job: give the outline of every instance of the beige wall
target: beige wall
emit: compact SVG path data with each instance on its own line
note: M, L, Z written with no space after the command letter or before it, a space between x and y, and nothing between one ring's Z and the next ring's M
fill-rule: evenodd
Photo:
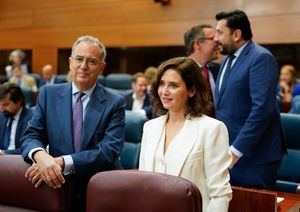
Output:
M70 48L72 43L78 36L88 34L98 37L109 47L178 45L182 45L182 35L187 28L197 23L208 23L215 24L214 15L221 10L238 8L244 10L249 16L252 26L255 40L261 43L300 43L300 1L296 0L205 0L172 0L171 6L164 7L152 0L53 0L49 1L41 0L0 0L0 49L28 48L33 50L33 69L39 71L45 63L57 64L57 48Z

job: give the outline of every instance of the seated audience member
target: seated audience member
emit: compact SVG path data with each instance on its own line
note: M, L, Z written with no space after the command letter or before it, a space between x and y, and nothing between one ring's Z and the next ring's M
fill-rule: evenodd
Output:
M299 114L300 116L300 94L299 96L295 96L292 101L292 106L290 111L288 112L294 114Z
M41 87L45 85L58 84L62 83L66 83L66 80L62 79L59 78L55 76L54 71L52 65L48 64L42 68L42 80L40 82L39 87Z
M147 91L150 92L151 87L152 83L156 80L158 69L158 68L151 66L147 68L146 69L144 73L147 80L148 85L147 86Z
M12 70L14 66L20 66L23 73L26 74L31 73L31 69L30 67L24 60L26 56L26 55L22 50L18 49L16 50L15 50L10 53L9 60L10 65L6 66L5 68L8 79L9 78L13 76Z
M203 114L208 106L209 100L206 90L206 83L199 66L191 59L186 57L182 57L169 60L160 65L157 79L150 90L153 97L152 102L156 113L161 116L145 123L143 134L139 170L156 172L169 174L187 179L196 184L200 191L202 196L202 204L204 212L224 212L228 210L229 202L232 196L232 192L229 181L229 174L228 169L231 163L232 159L229 146L227 129L223 123L215 119L209 117Z
M123 144L125 135L125 102L123 97L114 94L110 92L102 86L97 84L98 75L102 73L106 65L105 61L106 53L105 47L98 39L91 36L82 36L77 39L73 45L71 55L69 59L69 66L73 76L73 83L67 83L44 86L39 93L38 102L33 116L22 140L21 153L27 163L36 163L28 169L25 175L36 187L43 182L55 189L60 188L65 182L66 174L72 181L72 196L74 204L71 211L77 210L84 211L85 207L84 202L87 183L90 177L96 173L102 171L121 168L119 157ZM49 153L45 150L49 144Z
M16 84L22 88L25 88L30 89L34 91L37 91L37 85L35 80L34 77L28 75L23 73L21 70L20 66L14 66L13 69L13 75L9 80L10 83L12 83Z
M280 71L280 76L279 83L277 87L277 92L280 97L281 101L281 112L288 112L291 108L292 100L295 96L300 94L300 85L296 85L296 70L294 66L290 65L283 65Z
M25 107L25 97L20 87L14 84L9 83L5 83L2 85L0 85L0 112L1 110L0 117L0 152L10 154L20 154L21 141L20 141L23 136L28 123L32 116L32 110Z
M153 109L150 101L150 97L148 93L147 92L147 80L144 74L140 72L137 72L133 77L131 85L132 86L133 92L125 96L126 105L126 109L129 110L136 112L145 116L149 119L151 119L153 114Z

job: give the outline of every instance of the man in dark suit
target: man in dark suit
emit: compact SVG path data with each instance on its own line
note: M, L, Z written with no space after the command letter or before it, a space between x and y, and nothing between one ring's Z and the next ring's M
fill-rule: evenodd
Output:
M150 97L148 93L147 92L147 81L146 77L143 73L139 72L133 76L131 85L133 90L133 92L125 96L126 106L126 110L131 110L142 115L147 117L149 119L153 118L153 110L152 105L150 101Z
M43 181L52 188L60 188L65 181L65 176L68 175L74 180L74 184L75 203L79 203L85 199L84 193L86 189L86 185L90 177L97 172L121 168L119 157L124 142L125 110L125 102L123 97L114 94L108 91L100 85L96 83L98 75L102 73L105 67L105 61L106 51L104 46L98 39L91 36L82 36L77 39L72 48L72 52L69 61L73 77L73 83L46 86L40 91L36 108L32 119L25 133L21 150L25 161L30 162L36 161L34 165L28 169L25 176L33 183L37 186ZM80 210L84 210L85 206L82 203ZM49 154L45 149L49 144Z
M221 12L216 15L217 23L217 31L215 39L219 44L219 50L221 54L227 55L223 60L221 64L220 73L217 80L215 94L215 106L216 118L224 122L228 129L231 148L233 159L230 172L231 176L231 183L234 185L267 189L273 189L275 185L278 169L283 155L286 150L285 143L283 138L279 112L276 103L276 88L278 71L278 67L275 59L269 51L252 41L252 34L249 21L246 14L242 11L238 10Z
M66 79L60 78L55 75L54 72L52 65L48 64L42 68L42 78L39 83L39 87L41 87L45 85L58 84L62 83L66 83L67 82Z
M208 93L211 97L212 103L214 98L215 82L219 69L219 64L211 61L217 59L218 53L217 43L214 39L215 35L215 30L211 25L205 24L197 25L192 27L185 32L184 37L185 48L187 56L191 58L198 64L202 71L203 76L206 78L208 87ZM213 104L211 111L206 112L206 116L207 115L214 117Z
M1 110L0 117L0 153L11 154L20 154L21 141L20 141L23 136L28 123L32 116L32 110L25 107L25 97L20 87L14 84L10 83L5 83L0 86L0 112Z

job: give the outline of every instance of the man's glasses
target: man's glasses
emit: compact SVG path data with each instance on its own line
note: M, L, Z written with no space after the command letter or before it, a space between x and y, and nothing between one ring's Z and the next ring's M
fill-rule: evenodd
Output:
M209 40L213 41L214 39L214 37L205 37L198 40Z
M75 56L77 57L71 57L73 61L74 61L78 64L82 64L85 61L87 65L94 66L98 65L99 64L104 63L96 59L92 58L88 58L80 56Z

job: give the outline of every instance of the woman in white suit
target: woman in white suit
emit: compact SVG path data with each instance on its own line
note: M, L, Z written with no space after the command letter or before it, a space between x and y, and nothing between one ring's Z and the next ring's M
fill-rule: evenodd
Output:
M202 196L203 211L212 212L223 212L228 210L229 202L232 196L232 191L229 182L229 178L228 167L230 166L232 158L229 148L227 129L223 123L207 116L202 113L207 110L211 103L206 91L207 86L199 67L192 59L185 57L171 59L163 63L159 68L157 79L153 84L151 89L152 101L156 114L161 116L155 119L148 121L144 126L140 159L140 165L139 170L163 173L181 177L189 180L196 184L200 191Z

